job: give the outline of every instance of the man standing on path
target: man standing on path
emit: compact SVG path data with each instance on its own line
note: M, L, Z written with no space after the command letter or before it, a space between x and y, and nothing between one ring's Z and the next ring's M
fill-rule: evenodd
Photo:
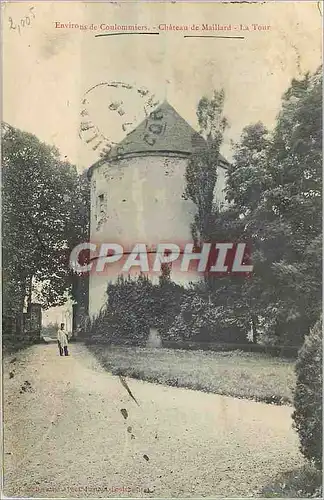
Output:
M64 323L61 323L60 329L58 330L57 334L57 338L60 356L63 356L63 352L65 356L68 356L68 333L64 328Z

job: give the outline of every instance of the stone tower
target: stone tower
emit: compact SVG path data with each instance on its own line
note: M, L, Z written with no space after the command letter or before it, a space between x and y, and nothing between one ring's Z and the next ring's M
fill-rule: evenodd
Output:
M127 252L137 243L145 243L150 249L162 242L187 243L192 241L191 226L196 209L192 201L183 199L185 187L185 173L188 160L194 149L205 145L205 141L176 111L166 100L146 119L134 130L127 135L110 154L109 159L100 160L89 169L89 177L91 181L91 200L90 241L98 243L120 243ZM106 290L108 281L115 280L117 276L108 272L89 274L89 314L91 318L98 313L106 300ZM218 168L218 178L214 197L220 202L224 202L224 189L227 163L221 156ZM176 281L191 281L194 277L187 275L183 277L170 275Z

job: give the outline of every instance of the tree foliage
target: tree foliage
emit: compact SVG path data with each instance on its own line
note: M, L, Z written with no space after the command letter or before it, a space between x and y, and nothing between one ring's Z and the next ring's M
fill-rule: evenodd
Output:
M184 197L194 202L197 208L197 213L194 221L192 225L192 233L195 240L198 241L205 238L206 228L209 216L212 211L215 185L217 180L217 169L219 158L220 147L223 139L223 134L228 125L227 119L223 116L223 110L225 95L223 90L219 91L214 91L211 99L205 96L200 99L197 109L197 116L201 135L205 138L206 142L205 146L199 147L194 150L189 160L185 175L186 185Z
M94 336L102 342L121 343L128 343L134 345L145 345L149 335L150 328L156 328L163 339L169 338L168 331L176 316L180 311L180 304L185 290L171 281L169 275L169 269L166 265L163 269L158 284L153 284L149 278L142 274L136 277L129 277L119 276L115 283L109 282L107 288L107 300L105 306L98 316L93 321L89 332L90 336Z
M227 200L234 206L240 215L246 216L257 207L263 193L267 186L269 176L266 170L266 161L269 145L270 147L269 132L260 121L259 122L253 125L250 125L244 128L241 135L240 142L234 144L234 150L233 161L228 169L228 174L226 190Z
M318 468L322 469L322 366L322 322L320 319L305 337L304 343L299 352L296 367L297 382L294 397L294 402L295 410L292 416L294 421L294 425L298 433L300 440L300 447L302 452L307 459L314 462Z
M229 205L226 211L221 213L214 207L209 219L207 236L210 241L244 241L251 246L254 269L253 277L240 281L235 276L209 280L208 284L218 304L222 302L222 296L227 296L227 313L241 324L244 320L254 328L254 339L275 344L301 345L306 331L315 323L321 309L321 239L322 211L321 204L322 182L322 123L321 119L322 99L322 78L320 69L313 75L308 74L300 81L294 80L282 99L282 106L273 132L269 132L261 123L247 126L243 131L239 142L234 145L233 161L228 170L226 192Z
M88 225L88 188L86 178L79 176L75 167L66 161L61 160L58 150L41 142L33 135L3 124L2 129L2 154L3 244L3 279L4 313L10 315L22 312L26 301L30 302L34 295L44 308L62 304L65 299L65 292L71 288L72 276L69 266L69 254L73 247L86 237Z
M307 74L301 81L293 80L290 87L283 97L282 106L267 155L266 169L269 179L251 223L260 242L261 251L268 264L269 271L262 281L267 289L268 302L279 306L273 317L276 331L282 342L294 342L298 345L302 344L304 333L314 324L320 313L321 307L321 268L322 202L321 203L322 183L322 77L319 71L312 76Z
M168 333L168 339L179 341L210 342L218 342L242 344L247 343L247 338L244 330L240 326L233 316L228 315L228 309L226 304L212 302L204 290L198 290L202 286L198 284L198 288L194 286L183 299L181 303L180 312L176 317Z

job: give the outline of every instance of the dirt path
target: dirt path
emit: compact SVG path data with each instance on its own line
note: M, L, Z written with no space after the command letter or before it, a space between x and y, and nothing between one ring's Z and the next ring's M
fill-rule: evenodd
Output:
M302 461L298 451L297 438L291 429L291 408L274 406L188 390L162 386L128 379L131 389L139 402L139 407L131 400L118 378L104 372L83 345L71 345L71 357L59 358L55 343L43 346L34 346L18 354L14 362L8 362L16 356L11 356L4 362L5 475L5 496L72 497L179 497L252 496L277 473L292 469ZM127 420L123 415L120 409L127 410Z

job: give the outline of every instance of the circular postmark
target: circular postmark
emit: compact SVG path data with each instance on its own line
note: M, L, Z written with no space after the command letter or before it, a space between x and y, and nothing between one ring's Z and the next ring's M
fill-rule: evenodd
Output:
M79 137L94 151L98 151L99 158L108 157L113 154L118 156L122 154L127 143L124 139L142 122L146 120L142 139L150 146L154 146L157 136L163 133L163 113L157 109L160 103L158 98L146 88L118 81L100 82L85 92L82 99L82 108L80 114L81 118L79 130ZM123 145L119 144L123 140Z

